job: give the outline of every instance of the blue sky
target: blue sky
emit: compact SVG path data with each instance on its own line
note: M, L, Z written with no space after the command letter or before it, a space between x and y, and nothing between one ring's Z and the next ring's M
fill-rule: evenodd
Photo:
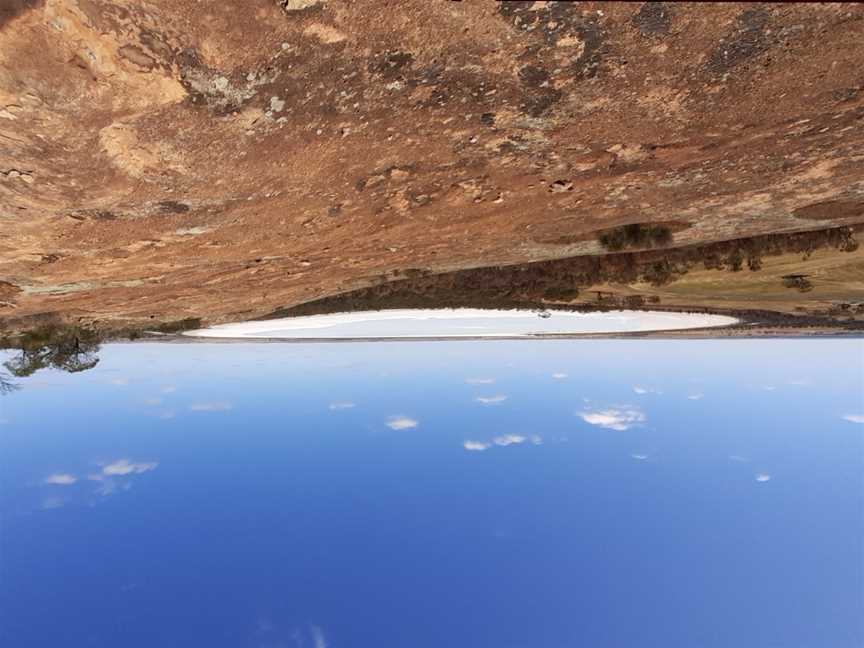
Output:
M9 646L221 646L338 648L342 646L751 646L857 648L864 644L864 492L864 341L834 340L688 340L414 342L311 344L204 343L106 345L97 368L77 375L46 371L20 381L21 389L0 399L0 641Z

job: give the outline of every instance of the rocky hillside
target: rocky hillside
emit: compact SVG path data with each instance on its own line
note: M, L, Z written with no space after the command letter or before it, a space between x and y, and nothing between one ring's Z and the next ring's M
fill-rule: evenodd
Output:
M52 312L80 321L143 321L204 317L210 322L259 316L276 309L369 285L404 270L434 273L603 253L596 232L632 223L673 223L671 247L864 223L864 6L849 4L720 4L345 0L1 0L0 5L0 319Z

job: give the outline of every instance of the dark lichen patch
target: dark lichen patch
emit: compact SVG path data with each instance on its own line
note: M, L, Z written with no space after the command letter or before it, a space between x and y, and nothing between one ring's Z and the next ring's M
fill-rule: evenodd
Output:
M367 69L372 74L380 75L385 80L392 81L404 78L406 73L410 68L413 61L413 56L410 52L394 51L388 51L377 54L368 64Z
M583 42L583 50L577 59L571 63L571 69L576 79L594 78L598 73L602 61L603 47L605 40L605 33L597 20L591 17L575 27L575 35Z
M170 201L162 201L156 204L158 208L161 212L168 213L184 213L189 211L190 209L189 205L178 201L168 200Z
M562 92L550 86L550 73L545 69L537 65L526 65L521 68L518 74L520 81L529 91L524 94L519 108L533 117L540 117L549 110L553 104L560 100Z
M45 0L0 0L0 29L13 19L27 11L34 9L43 5Z
M645 2L633 16L631 20L632 24L645 36L652 36L667 33L671 26L671 12L667 3L663 2Z
M530 95L524 98L520 105L520 109L532 117L540 117L546 113L551 107L561 99L562 95L561 91L554 89L548 89L544 91L536 91Z
M837 200L816 203L799 208L793 211L793 215L798 218L812 220L829 220L864 216L864 201L860 200L851 200L849 201Z
M532 2L500 2L499 7L499 14L516 29L522 32L536 34L546 46L571 45L580 53L568 66L573 79L578 80L596 77L602 61L605 33L597 14L584 14L577 3L561 2L550 2L543 4Z
M541 86L549 81L550 77L548 72L542 67L534 65L526 65L519 70L519 80L526 86L536 88Z
M546 3L514 1L499 2L499 14L516 29L525 32L537 33L549 44L556 44L559 39L573 33L574 29L579 27L583 16L577 3L551 1Z
M764 8L747 9L739 15L732 33L721 40L710 56L707 64L710 72L717 74L723 74L735 67L752 59L764 52L768 47L768 36L766 28L769 18L768 12Z

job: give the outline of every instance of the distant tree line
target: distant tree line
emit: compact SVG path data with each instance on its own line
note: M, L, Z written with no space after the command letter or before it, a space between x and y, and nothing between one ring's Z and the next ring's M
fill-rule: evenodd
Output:
M464 270L433 275L417 269L386 275L380 284L294 307L277 311L273 316L282 316L391 307L484 306L538 302L543 300L558 301L574 300L585 287L609 283L622 284L647 283L658 288L671 283L698 267L733 272L761 270L763 258L798 252L807 258L817 249L834 249L850 253L858 248L854 229L848 226L830 229L787 234L765 235L704 245L593 256L582 256L550 261Z
M598 240L605 249L612 251L618 251L630 248L650 248L667 246L672 240L672 231L668 226L657 224L646 224L634 223L602 231L598 236Z

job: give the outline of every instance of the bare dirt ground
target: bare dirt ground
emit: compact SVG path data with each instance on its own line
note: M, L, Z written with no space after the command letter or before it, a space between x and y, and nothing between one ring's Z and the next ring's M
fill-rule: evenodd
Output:
M200 317L212 323L262 316L273 310L373 284L399 270L436 272L601 253L595 231L632 222L675 223L674 246L864 222L864 6L855 4L735 4L385 1L287 0L0 0L0 321L11 322L51 312L75 322L128 323ZM704 298L696 274L668 288L667 300Z

